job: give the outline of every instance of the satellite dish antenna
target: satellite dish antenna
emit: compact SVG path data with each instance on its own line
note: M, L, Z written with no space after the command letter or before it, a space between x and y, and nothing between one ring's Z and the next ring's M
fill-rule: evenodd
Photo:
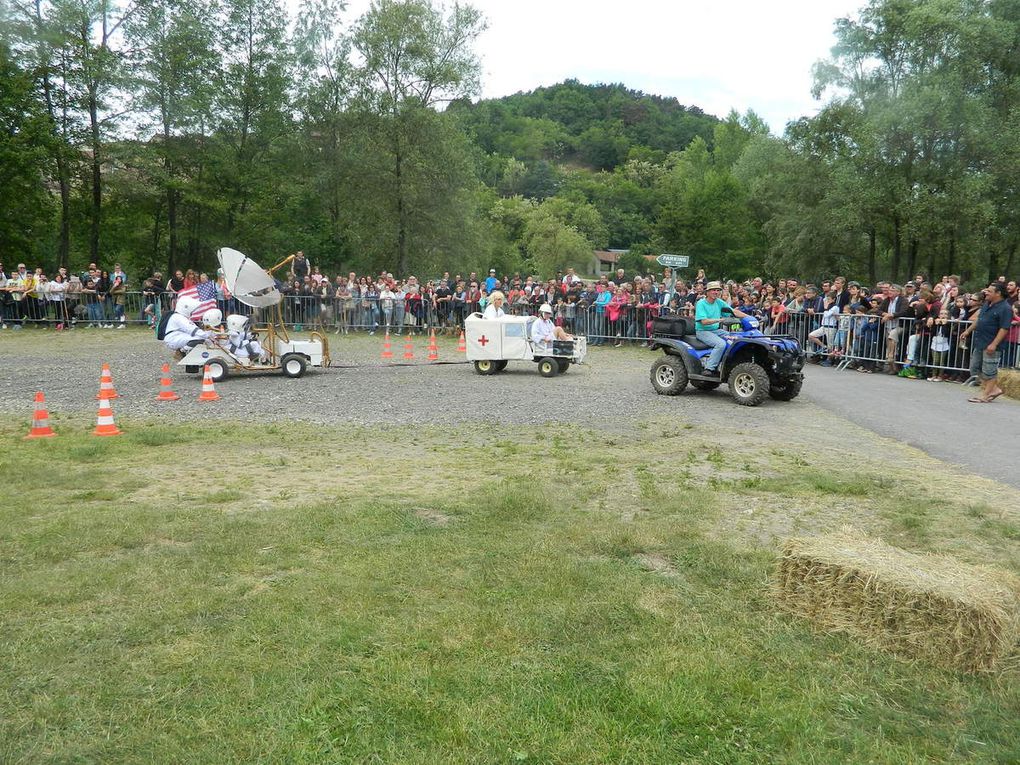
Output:
M238 301L253 308L267 308L278 304L282 298L275 281L266 270L262 269L257 263L239 251L229 248L221 248L217 253L217 258L223 271L227 288Z

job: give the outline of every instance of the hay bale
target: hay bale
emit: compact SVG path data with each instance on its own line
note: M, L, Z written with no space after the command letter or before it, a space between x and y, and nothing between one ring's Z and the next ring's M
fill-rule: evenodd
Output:
M1006 395L1013 399L1020 400L1020 371L1005 369L1000 369L997 376L999 385Z
M772 586L780 607L790 613L807 619L824 630L848 633L871 647L891 651L906 658L924 660L946 667L972 672L1002 671L1018 664L1020 640L1020 580L1004 571L965 564L946 556L913 554L845 529L838 534L805 539L788 539L784 545Z

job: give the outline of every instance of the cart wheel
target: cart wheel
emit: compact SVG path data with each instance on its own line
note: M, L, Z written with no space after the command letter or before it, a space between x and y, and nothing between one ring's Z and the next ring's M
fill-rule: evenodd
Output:
M303 355L296 353L288 353L281 360L281 366L284 374L289 377L294 378L299 378L305 373L307 365L306 359Z
M224 380L228 375L228 367L225 362L220 359L211 359L205 364L209 369L211 378L214 383L218 383Z
M560 374L566 373L570 367L570 363L569 359L559 358L561 359L557 359L557 362Z
M496 362L495 363L495 372L502 372L507 367L508 361L506 360L501 360Z
M482 375L491 375L496 373L497 369L497 362L490 360L478 360L474 362L474 367L477 374Z
M560 371L559 366L556 359L549 357L543 357L538 363L538 370L541 375L548 378L555 377Z

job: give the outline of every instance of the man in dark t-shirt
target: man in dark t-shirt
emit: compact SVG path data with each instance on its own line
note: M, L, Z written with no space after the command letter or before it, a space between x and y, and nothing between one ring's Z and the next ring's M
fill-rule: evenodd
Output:
M961 335L961 339L973 333L970 372L982 381L983 387L982 394L968 399L972 403L989 403L1002 395L1003 391L998 385L997 374L1000 353L999 346L1007 337L1012 319L1012 311L1006 299L1006 285L1000 282L992 282L985 291L985 302L981 307L975 320Z

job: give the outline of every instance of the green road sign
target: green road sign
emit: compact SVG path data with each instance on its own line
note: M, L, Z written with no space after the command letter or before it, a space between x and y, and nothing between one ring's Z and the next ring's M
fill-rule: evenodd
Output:
M687 268L689 265L689 256L684 256L665 253L657 257L657 263L665 267L678 268Z

